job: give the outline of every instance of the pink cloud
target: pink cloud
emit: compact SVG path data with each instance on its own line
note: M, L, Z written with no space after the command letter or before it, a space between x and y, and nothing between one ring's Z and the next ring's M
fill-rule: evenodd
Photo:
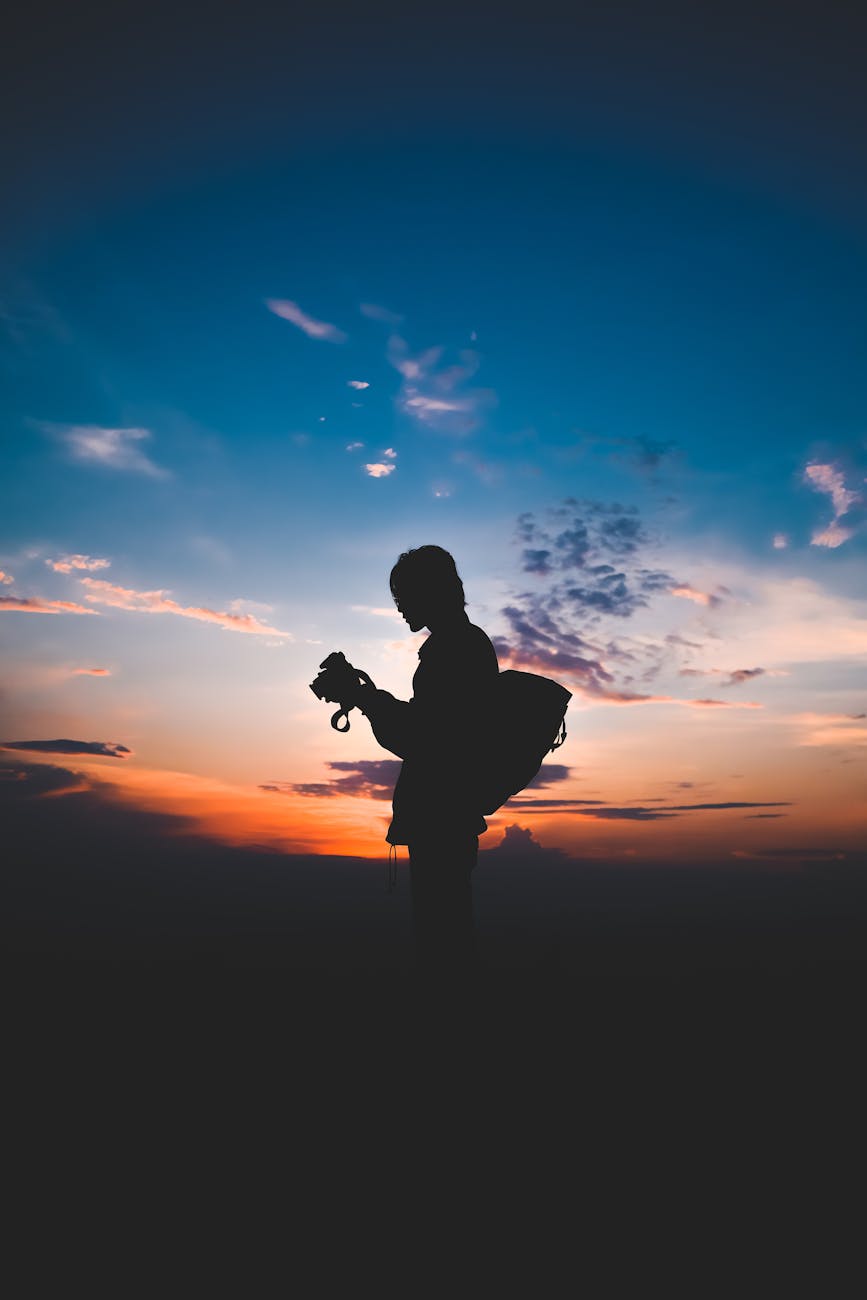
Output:
M91 602L135 612L154 613L167 613L199 621L214 623L228 630L244 633L291 638L291 633L280 631L262 622L252 614L237 614L224 611L215 611L206 607L184 607L168 597L164 590L141 592L121 587L103 580L83 578L80 583L87 588L86 599Z
M356 390L364 390L370 387L369 381L349 380L347 385Z
M111 670L104 668L77 668L72 670L71 675L75 676L80 675L85 675L97 677L111 676Z
M726 701L709 698L681 701L690 707L709 707L742 708L758 709L764 706L757 702L737 701Z
M75 603L64 601L48 601L38 597L26 598L21 598L9 596L0 596L0 612L7 611L30 612L34 613L49 614L72 613L95 616L98 612Z
M853 530L841 526L835 518L826 528L814 532L811 538L812 545L825 547L831 549L836 549L848 540L854 535Z
M386 448L383 453L384 457L391 459L396 459L398 453L392 448Z
M789 544L789 540L787 535L780 533L774 534L773 543L773 548L778 550L787 548Z
M333 324L318 320L307 314L294 301L267 299L265 304L272 313L302 329L310 338L337 343L346 342L347 335Z
M717 595L696 589L689 584L681 584L670 589L670 594L674 596L684 598L706 607L717 607L721 602L721 598Z
M65 556L57 560L45 560L46 565L57 572L68 573L77 570L97 571L111 566L108 559L94 558L78 554Z
M365 464L365 469L368 475L375 478L380 478L388 476L394 471L396 467L394 463L380 463Z
M806 466L804 473L806 480L818 491L824 492L831 496L836 518L846 514L852 505L860 500L859 494L846 488L843 473L831 464L811 463Z
M832 464L812 463L806 466L804 473L805 479L813 488L830 495L834 511L834 518L826 528L815 531L810 539L812 545L835 549L842 545L854 535L854 530L839 525L840 518L848 513L851 507L862 499L858 493L846 488L843 473Z
M6 585L10 585L14 582L14 578L10 575L1 570L0 571L0 584Z

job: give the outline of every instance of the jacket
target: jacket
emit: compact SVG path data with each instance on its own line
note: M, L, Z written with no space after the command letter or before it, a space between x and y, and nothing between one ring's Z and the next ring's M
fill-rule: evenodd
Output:
M378 743L404 760L393 795L393 817L385 839L392 844L408 844L414 840L434 840L477 835L487 830L475 789L480 743L488 728L493 691L499 671L496 652L488 636L462 612L456 620L431 634L418 651L419 665L413 677L413 697L405 702L382 690L371 691L359 705L368 718Z

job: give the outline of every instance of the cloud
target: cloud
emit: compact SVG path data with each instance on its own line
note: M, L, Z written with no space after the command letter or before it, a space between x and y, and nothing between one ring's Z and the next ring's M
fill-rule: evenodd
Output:
M165 590L139 592L100 580L85 578L79 580L87 590L86 599L91 602L139 613L167 613L199 621L214 623L228 630L237 632L291 638L292 634L280 631L262 622L252 614L240 614L223 611L215 611L206 607L184 607L168 597Z
M674 818L683 813L709 811L740 810L746 808L791 807L791 803L787 801L759 802L733 802L658 806L653 808L642 805L612 806L601 800L548 799L523 798L519 796L508 801L507 807L526 813L569 814L600 820L654 821Z
M45 426L64 442L74 460L111 469L140 473L153 478L166 478L170 476L169 471L153 462L141 449L138 444L148 440L153 436L149 430L142 428L109 428L92 425L75 426Z
M611 464L622 466L643 476L652 476L676 453L677 445L674 441L661 441L642 434L634 437L610 436L581 433L577 441L563 453L567 459L583 458L586 453L601 453Z
M97 615L98 611L90 609L73 602L54 600L45 600L39 597L23 598L0 595L0 612L11 611L47 614L59 614L70 613L86 615Z
M364 605L354 605L350 607L353 612L366 614L381 617L400 619L400 615L395 607L372 607Z
M352 388L358 390L363 390L370 387L370 383L368 381L350 380L346 383Z
M372 303L360 303L359 308L362 315L369 319L382 323L394 326L401 324L403 320L403 316L383 306Z
M854 535L854 530L840 525L839 520L848 513L854 505L862 500L860 494L846 488L844 475L835 465L814 462L805 466L804 479L814 490L830 495L835 517L827 527L814 531L810 544L835 550Z
M759 702L736 701L725 701L712 698L703 698L699 699L683 701L684 704L693 707L755 708L757 709L763 707Z
M789 539L787 535L782 533L778 533L774 535L772 544L774 549L780 550L783 549L787 549L789 545Z
M10 585L14 583L14 578L2 570L0 570L0 584L5 585Z
M844 527L835 520L823 529L815 531L811 537L811 544L831 549L836 549L854 536L854 530Z
M723 602L719 594L710 593L698 590L686 582L670 588L670 595L690 600L705 607L716 608ZM725 589L717 589L726 592Z
M326 765L330 770L348 774L325 782L304 783L274 782L260 785L260 789L268 792L286 794L297 794L317 798L329 798L341 796L360 797L382 800L390 800L402 765L399 760L330 761Z
M268 299L265 304L271 312L301 329L311 338L336 343L344 343L348 336L333 324L319 320L305 313L296 303L289 300Z
M843 861L847 856L845 852L832 848L810 847L782 847L753 850L745 849L737 849L732 851L732 856L737 858L775 861Z
M111 676L111 670L106 668L76 668L71 671L72 676L85 675L99 677Z
M545 763L535 777L525 788L529 789L546 788L551 785L568 779L571 771L570 767L562 764L550 763Z
M804 473L805 479L815 490L823 492L831 496L835 519L845 515L854 504L860 500L859 494L846 488L843 473L834 466L829 464L811 463L806 466Z
M484 410L497 402L493 390L468 386L479 367L481 358L471 349L460 350L458 363L444 366L440 364L445 349L439 346L429 348L417 354L412 354L405 339L393 334L388 341L387 360L401 374L403 381L397 400L398 408L418 423L437 431L457 435L468 434L478 427Z
M549 848L541 844L535 837L531 829L517 824L511 824L504 827L502 840L491 848L485 850L485 855L495 855L499 857L524 857L528 855L538 858L540 856L564 858L568 856L563 849Z
M792 807L792 801L747 802L741 801L728 801L717 803L702 803L682 805L666 805L674 811L708 811L753 808L784 807Z
M346 450L350 452L360 449L364 448L364 442L356 441L346 445Z
M125 746L111 742L87 742L68 739L57 739L55 740L7 741L0 742L0 749L50 753L92 755L116 758L124 758L133 752Z
M381 478L389 475L397 468L393 462L388 464L380 462L381 463L369 463L364 466L366 473L370 476L376 478Z
M111 567L109 559L94 558L78 554L64 556L57 560L46 559L45 564L56 572L68 574L74 570L95 571Z
M397 453L394 449L389 447L384 450L383 453L384 457L391 459L397 459Z
M793 716L790 721L804 729L798 743L802 746L862 746L867 744L867 727L857 724L862 723L865 715L804 713Z
M745 669L733 670L730 675L729 680L722 683L723 687L739 685L745 682L765 674L766 670L760 667L750 669Z

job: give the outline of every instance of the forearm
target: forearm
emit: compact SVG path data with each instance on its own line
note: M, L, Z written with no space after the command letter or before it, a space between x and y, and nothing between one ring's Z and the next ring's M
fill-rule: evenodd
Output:
M414 712L411 702L398 700L387 691L377 689L372 686L363 686L358 693L357 706L370 722L374 736L380 745L401 758L406 758L412 746Z

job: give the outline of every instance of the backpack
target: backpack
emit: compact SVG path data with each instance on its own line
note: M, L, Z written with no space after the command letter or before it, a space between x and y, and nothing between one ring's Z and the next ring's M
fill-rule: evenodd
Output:
M491 720L484 746L484 759L480 766L483 773L480 779L481 811L485 816L494 813L511 797L526 787L537 774L547 753L553 752L566 738L565 715L571 693L558 683L540 675L509 669L499 673L492 701Z

